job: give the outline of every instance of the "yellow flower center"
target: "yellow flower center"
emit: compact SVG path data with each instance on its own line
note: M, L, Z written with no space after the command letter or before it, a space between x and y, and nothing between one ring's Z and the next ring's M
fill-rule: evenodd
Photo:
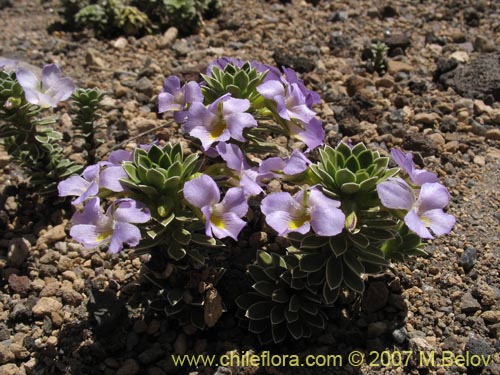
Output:
M212 216L211 216L210 220L213 225L220 229L225 229L225 223L223 219L223 217L214 215Z
M210 138L213 140L217 139L223 132L226 128L226 123L223 121L218 121L212 129L211 128L210 134Z
M289 229L291 230L295 230L301 227L302 226L311 219L309 215L305 213L300 216L292 218L289 223Z
M113 232L112 230L110 231L103 232L97 235L97 241L102 241L112 236Z

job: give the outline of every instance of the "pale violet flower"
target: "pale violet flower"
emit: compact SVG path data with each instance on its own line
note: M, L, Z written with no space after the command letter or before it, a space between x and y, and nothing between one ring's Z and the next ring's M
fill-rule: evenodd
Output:
M86 200L97 195L101 187L116 192L121 192L125 190L123 186L120 182L120 179L127 178L127 174L121 165L121 161L129 161L132 157L132 153L124 150L118 150L111 153L107 161L100 162L96 164L86 167L81 176L72 176L58 183L58 192L60 197L69 196L74 196L78 197L71 203L74 205L80 204Z
M265 82L256 88L257 90L264 98L275 101L277 106L277 111L280 117L287 120L297 119L304 123L309 123L310 120L314 118L315 112L310 109L306 103L306 98L297 83L293 83L286 85L279 81L273 80Z
M434 238L428 229L429 228L437 235L441 235L449 233L452 229L455 223L455 219L453 215L447 214L442 209L447 206L449 199L449 193L445 187L439 183L424 183L418 191L410 187L405 181L400 178L391 178L377 185L377 192L382 203L386 208L405 210L407 213L404 218L405 224L413 231L422 238Z
M247 223L241 219L247 212L248 207L243 190L240 188L229 188L221 202L220 199L220 192L218 186L212 178L204 174L185 183L184 188L184 197L190 204L200 209L204 216L205 224L205 231L207 236L221 238L230 237L236 240L240 232Z
M93 248L102 245L109 244L109 251L114 254L122 250L124 243L132 247L138 245L141 239L140 229L131 223L145 223L149 221L151 217L150 211L141 203L131 199L119 199L112 203L104 214L101 208L99 197L94 197L86 204L82 213L75 213L72 220L74 224L70 231L70 235L76 240L88 248Z
M237 145L220 142L216 147L216 151L226 163L227 167L232 170L233 170L239 181L239 187L242 188L246 196L253 196L262 193L263 191L258 182L259 173L256 167L252 168L245 159L241 150Z
M281 178L287 175L289 176L298 174L304 172L311 163L304 154L297 150L294 150L288 158L273 157L263 160L259 166L259 179L268 178Z
M193 81L188 82L181 87L180 80L177 76L170 76L165 81L162 91L158 97L158 112L161 113L168 111L174 112L174 119L180 123L185 120L186 110L189 106L191 104L195 102L203 102L204 98L199 84Z
M297 232L303 234L308 233L312 227L313 231L320 236L335 236L343 231L345 220L345 214L339 209L340 202L326 197L322 192L315 188L307 190L302 190L293 196L285 192L273 193L264 198L261 205L261 210L265 217L266 223L278 233L278 235L283 236L291 232Z
M214 143L218 141L224 142L233 139L242 142L246 141L243 135L243 129L257 126L257 122L253 116L246 112L250 106L250 102L246 99L235 99L228 94L221 97L207 107L198 102L193 102L187 111L187 118L183 126L183 130L192 136L200 139L204 150L206 150Z
M421 169L417 169L415 164L413 161L413 157L412 153L405 153L397 149L392 148L391 151L391 157L405 173L407 173L410 179L415 185L420 186L426 183L433 183L438 182L437 174Z
M19 68L16 73L17 80L24 91L27 102L43 107L57 107L58 103L67 99L72 95L75 90L75 86L72 80L66 77L61 77L61 70L54 64L43 66L41 80L31 71L25 68Z

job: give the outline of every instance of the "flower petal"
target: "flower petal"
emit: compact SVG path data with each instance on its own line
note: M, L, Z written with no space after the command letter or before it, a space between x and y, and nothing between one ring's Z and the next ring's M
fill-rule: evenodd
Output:
M115 165L120 165L124 161L131 161L132 159L132 152L124 150L117 150L112 152L111 152L107 160L108 163Z
M416 204L418 207L418 213L421 215L427 211L435 209L442 209L448 204L450 196L448 191L445 186L439 183L426 183L422 185L418 199Z
M41 87L40 86L40 81L36 75L31 71L27 69L23 68L19 68L16 73L16 78L18 82L25 91L28 90L40 91Z
M291 135L295 138L303 142L307 145L308 149L311 150L323 144L324 142L325 133L321 121L313 117L308 124L304 124L300 127L292 122L289 123L289 127Z
M437 235L441 235L450 233L456 221L455 217L453 215L445 213L440 209L433 209L435 210L430 210L422 214L422 218L429 220L429 225L433 232Z
M259 194L263 192L263 190L257 181L259 175L257 171L253 169L249 169L243 171L240 176L240 186L243 190L246 196L254 196Z
M226 213L229 212L233 212L240 218L247 214L248 209L248 205L242 188L230 188L226 193L221 203L220 203L222 207L222 211Z
M414 201L414 195L413 190L405 181L400 178L389 178L389 179L377 185L377 189L378 195L383 205L388 208L395 209L400 209L409 210L412 208Z
M216 147L215 147L218 153L226 163L227 167L237 171L241 171L243 167L244 161L243 154L241 150L237 145L233 144L228 144L223 142L219 142Z
M242 113L246 111L250 107L250 103L248 99L240 99L229 97L228 98L228 99L223 101L222 112L224 116L230 115L236 113Z
M128 176L123 167L119 166L111 166L103 169L100 174L99 181L100 186L109 190L116 192L121 192L125 191L124 187L119 180L123 178L127 178Z
M175 101L175 97L171 94L167 92L161 92L158 96L158 113L163 113L167 111L178 111L182 109L182 105L178 103Z
M246 142L246 140L243 136L243 129L251 127L257 127L257 122L251 114L247 113L235 113L224 117L227 123L227 127L232 138L241 142Z
M89 224L96 225L99 223L104 222L104 215L100 206L100 200L98 197L94 197L86 203L84 208L83 213L75 212L72 218L72 222L75 224Z
M127 199L120 199L115 202L116 208L113 217L116 222L140 223L144 223L150 220L151 216L149 209L142 203L137 201L133 199L125 198Z
M189 109L187 112L187 120L183 125L182 130L189 133L193 129L197 127L205 128L217 120L217 116L206 108L202 103L196 102L189 107Z
M43 66L42 73L42 90L45 91L51 87L52 87L58 83L58 82L61 78L61 72L59 68L56 64L48 64Z
M109 252L113 254L117 253L123 249L123 243L125 243L132 247L138 245L141 239L141 234L139 229L135 226L129 223L125 222L116 222L109 246Z
M89 187L91 183L80 176L72 176L58 183L58 187L59 197L69 196L81 196Z
M265 82L257 87L257 91L266 99L275 100L275 97L278 96L284 97L285 95L285 89L283 85L280 81L274 80L270 80Z
M93 164L95 165L91 165L85 168L82 174L82 175L86 180L91 181L95 181L98 179L100 170L100 165L98 164Z
M418 169L414 169L410 176L411 179L413 183L419 186L421 186L426 183L434 183L440 181L435 173L424 170Z
M313 229L319 236L335 236L343 231L345 220L345 214L337 207L340 207L340 202L326 197L323 193L316 189L311 189L307 205L310 207L311 223Z
M223 214L223 215L218 226L211 223L211 228L214 236L220 239L226 237L230 237L236 241L240 232L246 226L246 222L239 217L236 213L232 212L227 212Z
M300 173L306 170L308 165L312 163L306 158L304 154L297 150L294 150L289 158L286 162L286 166L283 168L283 172L288 175L292 175Z
M74 82L69 78L60 78L55 84L51 85L49 90L46 91L47 94L52 96L54 103L51 107L56 107L59 102L66 100L71 97L76 88Z
M422 221L418 215L415 210L412 209L405 215L404 220L406 225L421 238L434 238L426 227L424 222Z
M181 88L180 78L176 76L170 76L164 81L163 90L161 91L172 94L180 90Z
M185 90L184 99L185 104L197 102L202 102L204 101L204 97L202 93L201 89L198 83L194 81L190 81L185 84L184 89Z
M211 206L216 203L220 201L220 192L218 187L214 180L209 176L204 174L196 178L185 183L183 192L186 200L191 204L196 207L201 208L205 206Z
M293 209L294 205L293 198L289 193L285 192L274 193L270 194L263 199L261 203L261 212L266 216L274 212L281 211L289 212Z
M103 233L99 232L95 225L85 224L77 224L72 227L70 231L71 237L82 244L87 248L93 248L103 244L109 241L111 237L111 231L108 236L103 236Z

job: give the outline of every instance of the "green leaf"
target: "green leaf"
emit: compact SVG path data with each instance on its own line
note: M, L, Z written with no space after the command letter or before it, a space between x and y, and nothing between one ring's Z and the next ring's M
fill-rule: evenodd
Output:
M297 312L293 312L285 308L284 311L286 320L289 324L294 322L298 320L299 319L299 315Z
M212 247L219 247L224 246L223 242L211 237L207 236L203 234L196 233L192 233L191 236L191 241L194 243L205 246Z
M351 172L355 173L360 169L360 165L357 159L354 155L352 155L346 160L346 164L345 165Z
M365 192L372 191L376 187L378 180L378 178L376 177L372 177L368 179L363 181L360 185L360 190Z
M277 344L282 342L286 339L287 333L287 328L286 324L279 324L275 325L272 325L272 336L273 342Z
M258 251L257 254L257 263L262 266L271 266L273 263L273 259L270 254L264 251Z
M158 191L162 191L164 189L166 182L166 176L157 169L148 169L146 175L146 180L149 185L151 185L157 189Z
M329 244L330 248L337 258L338 257L339 257L347 251L348 245L346 240L344 236L340 234L329 239Z
M285 318L284 309L282 305L277 305L272 308L270 317L271 321L272 324L275 325L279 324L285 321Z
M354 173L353 173L347 169L339 169L335 174L335 180L338 186L341 186L346 183L355 182L356 178Z
M340 293L340 287L335 289L330 289L327 283L325 283L323 287L323 299L324 297L325 304L330 305L334 303L337 299Z
M340 188L343 193L350 194L354 194L360 190L360 184L358 184L353 182L350 182L342 184Z
M373 162L373 156L371 151L370 150L366 150L357 155L357 158L361 168L365 169L369 167Z
M249 82L249 78L245 71L241 70L234 76L234 84L238 86L240 88L245 89L247 86Z
M273 284L266 281L259 281L252 285L252 288L261 294L267 297L271 297L274 290L275 290L276 286Z
M325 265L325 255L320 253L312 253L310 254L306 254L301 257L300 262L300 270L306 272L315 272L321 270Z
M168 248L167 252L169 256L170 257L175 260L180 260L185 257L186 253L187 253L185 249L181 247L177 244L178 243L172 242Z
M320 248L328 244L329 238L327 237L322 237L314 235L307 235L307 236L303 238L300 244L300 249L315 249Z
M348 267L344 267L344 277L343 275L344 284L350 289L357 293L362 294L364 290L364 282L360 275L354 272Z
M179 243L183 245L187 245L190 243L191 239L191 235L189 231L185 229L180 229L182 230L178 230L174 231L173 236L174 239Z
M172 289L174 290L170 290L167 294L167 299L170 305L174 306L178 304L178 303L182 301L184 295L184 291L181 289Z
M248 330L253 333L258 334L260 334L269 329L269 325L268 321L264 320L250 320Z
M288 324L288 330L294 339L296 340L300 339L303 335L303 327L302 323L298 320Z
M367 150L366 146L362 143L357 143L351 150L352 154L357 156L366 150Z
M362 275L365 271L363 264L361 263L355 255L350 252L346 252L348 253L344 254L343 258L345 265L358 275Z
M273 292L271 297L273 302L282 303L287 303L285 302L289 301L289 296L287 292L284 288L279 288L281 289L275 289Z
M260 301L262 301L262 296L256 293L250 292L251 293L246 293L237 297L235 300L236 305L241 309L246 310L252 305Z
M252 320L260 320L269 319L270 313L273 306L274 305L270 302L266 301L262 301L254 304L247 309L245 316L248 318Z
M344 156L345 159L348 159L352 154L351 150L344 142L340 142L336 148L336 151L340 153Z
M305 322L307 322L308 325L319 328L323 330L326 326L326 324L325 320L321 314L310 314L303 312L303 316L302 317Z
M335 256L331 256L328 260L326 267L326 280L328 285L330 289L335 289L339 287L342 281L343 277L343 268L341 259L337 259Z

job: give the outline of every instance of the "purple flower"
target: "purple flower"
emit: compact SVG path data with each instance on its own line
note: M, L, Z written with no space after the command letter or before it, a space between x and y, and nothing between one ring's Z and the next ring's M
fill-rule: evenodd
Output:
M304 96L305 98L305 102L308 107L312 107L312 106L320 103L321 99L320 95L314 91L307 89L303 81L299 78L294 70L289 68L283 67L284 76L281 80L285 83L292 84L296 84Z
M433 238L430 232L427 228L431 228L436 235L441 235L449 233L452 229L455 223L455 219L453 215L444 213L443 208L449 203L449 194L446 188L442 185L438 183L424 183L422 186L416 199L417 191L411 188L405 181L400 178L391 178L377 185L377 191L383 205L388 208L395 209L399 209L408 211L404 218L405 223L408 227L422 238Z
M27 102L43 107L57 107L58 103L69 98L73 93L76 87L70 78L62 78L60 69L54 64L53 64L43 66L41 82L38 78L32 71L24 68L18 68L16 75L17 79L24 91Z
M145 223L150 220L151 216L150 212L143 204L132 199L120 199L115 201L107 210L104 215L102 211L99 198L95 197L85 205L83 213L75 213L73 217L74 226L70 229L70 234L74 239L83 244L86 248L91 248L109 243L109 251L114 254L122 250L124 242L130 246L134 246L138 245L141 239L141 234L139 229L130 223Z
M185 183L184 188L184 197L190 204L200 209L204 216L206 227L206 235L221 238L230 237L237 241L238 234L246 224L241 218L247 213L248 207L243 190L239 188L230 188L223 199L219 204L220 196L220 192L217 185L213 179L207 175L204 174Z
M281 178L285 175L293 175L301 173L307 169L307 166L312 163L307 159L305 155L299 151L294 150L288 158L284 159L277 157L272 157L262 161L259 167L259 178Z
M271 80L265 82L256 88L257 90L264 98L275 101L277 105L277 111L280 117L289 121L293 119L297 119L304 123L308 123L314 118L315 114L306 104L306 99L299 87L297 83L292 83L285 86L281 81Z
M182 129L200 140L204 149L207 150L214 142L232 139L242 142L246 141L243 135L244 128L253 127L257 127L257 122L251 114L244 112L250 108L250 102L246 99L235 99L228 94L221 97L215 101L206 108L202 103L196 102L191 105L187 112L187 119Z
M228 168L234 170L239 180L239 184L246 196L253 196L264 192L257 182L259 174L256 168L251 168L249 164L246 161L241 150L237 145L220 142L216 147L216 151L222 158L225 161Z
M122 192L125 190L119 180L128 176L121 165L121 161L128 161L132 160L132 153L124 150L118 150L111 153L107 161L100 162L94 165L89 166L83 171L82 176L72 176L58 183L58 188L59 196L75 196L79 197L72 202L73 206L79 204L85 201L85 200L98 194L100 188L104 188L116 192Z
M184 86L181 87L179 78L176 76L170 76L165 81L162 91L158 97L158 107L159 113L170 111L174 111L174 119L178 122L183 122L186 115L185 111L189 105L195 102L199 102L202 103L204 99L200 86L194 81L187 82Z
M304 143L308 148L309 151L323 144L324 142L325 133L321 121L315 118L312 118L309 123L306 124L298 122L288 122L287 125L288 126L290 135L294 138Z
M405 153L397 149L392 148L391 151L391 157L398 165L403 171L407 173L411 180L415 185L420 186L426 183L434 183L439 181L436 174L425 170L417 169L413 160L413 153Z
M344 227L345 217L344 213L339 209L341 203L327 197L320 191L315 188L308 190L302 190L292 197L289 193L283 192L270 194L262 200L261 210L266 217L266 223L274 229L281 237L291 232L297 232L303 234L307 233L312 228L317 235L324 236L334 236L342 232Z
M70 196L77 196L78 198L71 203L75 205L82 203L88 198L97 195L99 190L99 179L100 165L97 164L86 167L81 176L72 176L58 183L58 187L59 197Z

